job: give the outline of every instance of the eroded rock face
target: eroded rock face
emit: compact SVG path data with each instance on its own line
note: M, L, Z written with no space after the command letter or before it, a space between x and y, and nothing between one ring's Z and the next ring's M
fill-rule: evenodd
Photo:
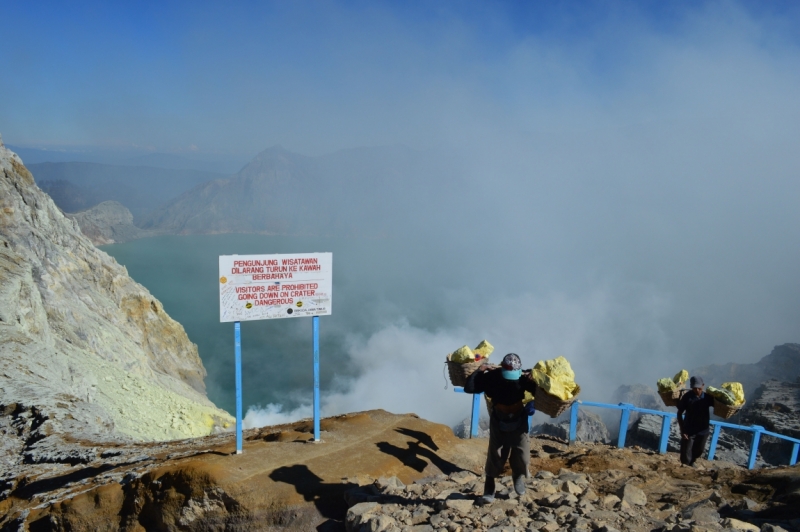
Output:
M760 425L768 430L796 438L800 438L800 392L800 380L792 383L770 380L763 383L754 393L742 415L742 423L747 424Z
M161 304L144 287L133 281L115 260L96 248L35 184L34 179L18 157L0 144L0 403L6 412L36 412L37 425L18 432L22 441L8 445L31 449L49 434L65 433L94 437L115 435L145 440L161 440L203 435L231 422L231 416L215 407L205 396L205 371L194 344L190 342L183 328L166 314Z
M777 380L767 380L757 389L748 402L741 415L742 423L746 425L759 425L770 431L800 439L800 379L795 382L781 382ZM774 465L780 465L787 464L793 450L793 443L788 441L764 436L759 448L766 461Z
M115 201L105 201L89 209L73 214L66 214L66 217L77 222L83 234L89 238L94 245L100 245L125 242L154 235L151 231L142 230L134 225L132 213L123 205Z
M800 344L789 343L773 347L772 352L754 364L742 364L732 363L706 366L692 370L692 375L701 375L707 384L717 386L725 382L739 382L743 384L746 397L750 395L765 381L772 379L787 382L794 382L800 375Z
M609 432L606 426L602 420L598 415L583 410L579 410L577 427L576 428L576 440L583 442L610 442L610 437ZM540 434L553 436L566 441L569 439L569 426L570 424L568 415L551 422L547 422L536 425L531 429L531 434Z

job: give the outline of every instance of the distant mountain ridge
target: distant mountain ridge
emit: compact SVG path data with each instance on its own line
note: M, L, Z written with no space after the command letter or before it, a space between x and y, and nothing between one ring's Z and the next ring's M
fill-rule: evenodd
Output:
M226 175L231 175L243 167L251 157L240 154L213 153L197 151L175 153L153 152L139 148L119 149L109 149L87 146L60 146L49 148L41 148L7 145L8 149L15 152L28 166L42 163L87 162L119 166L143 166L167 169L197 170L214 172Z
M106 244L121 243L150 236L156 236L152 233L141 229L133 225L133 217L130 211L123 205L114 201L104 201L89 209L75 213L67 213L66 217L77 222L83 234L91 240L97 246Z
M75 212L86 209L105 201L116 201L128 208L134 216L137 223L157 207L163 204L198 185L224 176L224 174L207 171L159 168L146 166L125 166L86 162L66 162L52 163L28 164L28 168L35 177L38 185L51 196L57 205L66 212Z
M800 377L800 344L794 343L789 343L775 346L770 354L765 356L756 363L746 364L731 363L710 365L692 370L692 375L701 375L707 385L718 386L725 382L739 382L743 384L746 396L756 391L763 382L773 379L783 382L793 382Z
M412 218L442 206L443 192L449 184L448 175L435 157L400 146L343 150L326 156L312 157L295 154L277 146L263 151L239 172L228 179L219 179L197 186L151 214L140 226L146 229L178 234L224 233L232 232L295 235L354 235L383 236Z

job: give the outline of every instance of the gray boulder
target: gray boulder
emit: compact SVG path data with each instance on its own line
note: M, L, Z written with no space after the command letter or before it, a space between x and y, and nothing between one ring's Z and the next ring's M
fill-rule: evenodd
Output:
M578 416L578 421L576 429L576 440L581 441L606 443L610 441L609 431L599 416L593 413L580 410ZM566 440L569 438L569 416L562 416L554 422L548 422L539 424L532 427L531 434L541 434L553 436ZM534 423L537 417L534 416Z

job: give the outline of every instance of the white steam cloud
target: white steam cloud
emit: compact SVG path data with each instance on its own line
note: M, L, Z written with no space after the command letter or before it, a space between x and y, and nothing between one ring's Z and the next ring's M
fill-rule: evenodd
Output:
M507 352L515 352L521 356L524 367L531 367L539 360L564 355L570 360L584 395L595 400L607 399L620 382L620 374L639 382L650 382L655 374L674 372L675 361L671 360L668 343L660 322L669 308L668 298L644 287L629 287L629 294L602 288L575 299L562 294L542 298L526 295L499 300L469 313L464 327L430 332L401 323L388 326L365 338L352 338L349 353L352 361L360 370L360 376L352 380L338 380L335 391L321 390L323 416L380 408L396 413L415 413L426 419L453 425L470 415L471 397L454 392L444 372L444 355L467 343L473 346L486 337L497 348L491 358L496 362ZM245 418L245 426L249 428L288 422L311 416L311 405L305 405L286 413L280 405L270 404L266 408L250 407Z

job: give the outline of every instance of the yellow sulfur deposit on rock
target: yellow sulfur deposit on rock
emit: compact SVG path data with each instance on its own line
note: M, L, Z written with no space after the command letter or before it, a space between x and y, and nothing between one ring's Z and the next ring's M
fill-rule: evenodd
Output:
M568 400L573 398L574 394L578 387L574 380L574 372L569 363L562 355L554 359L537 362L532 371L532 378L536 382L537 386L547 393L563 400Z
M49 422L41 428L48 434L70 434L74 439L125 438L142 441L179 439L207 435L235 422L228 413L215 407L206 395L204 380L206 372L198 353L182 326L170 317L161 304L148 290L131 279L125 268L91 243L40 188L17 155L0 145L0 405L18 404L38 410Z

